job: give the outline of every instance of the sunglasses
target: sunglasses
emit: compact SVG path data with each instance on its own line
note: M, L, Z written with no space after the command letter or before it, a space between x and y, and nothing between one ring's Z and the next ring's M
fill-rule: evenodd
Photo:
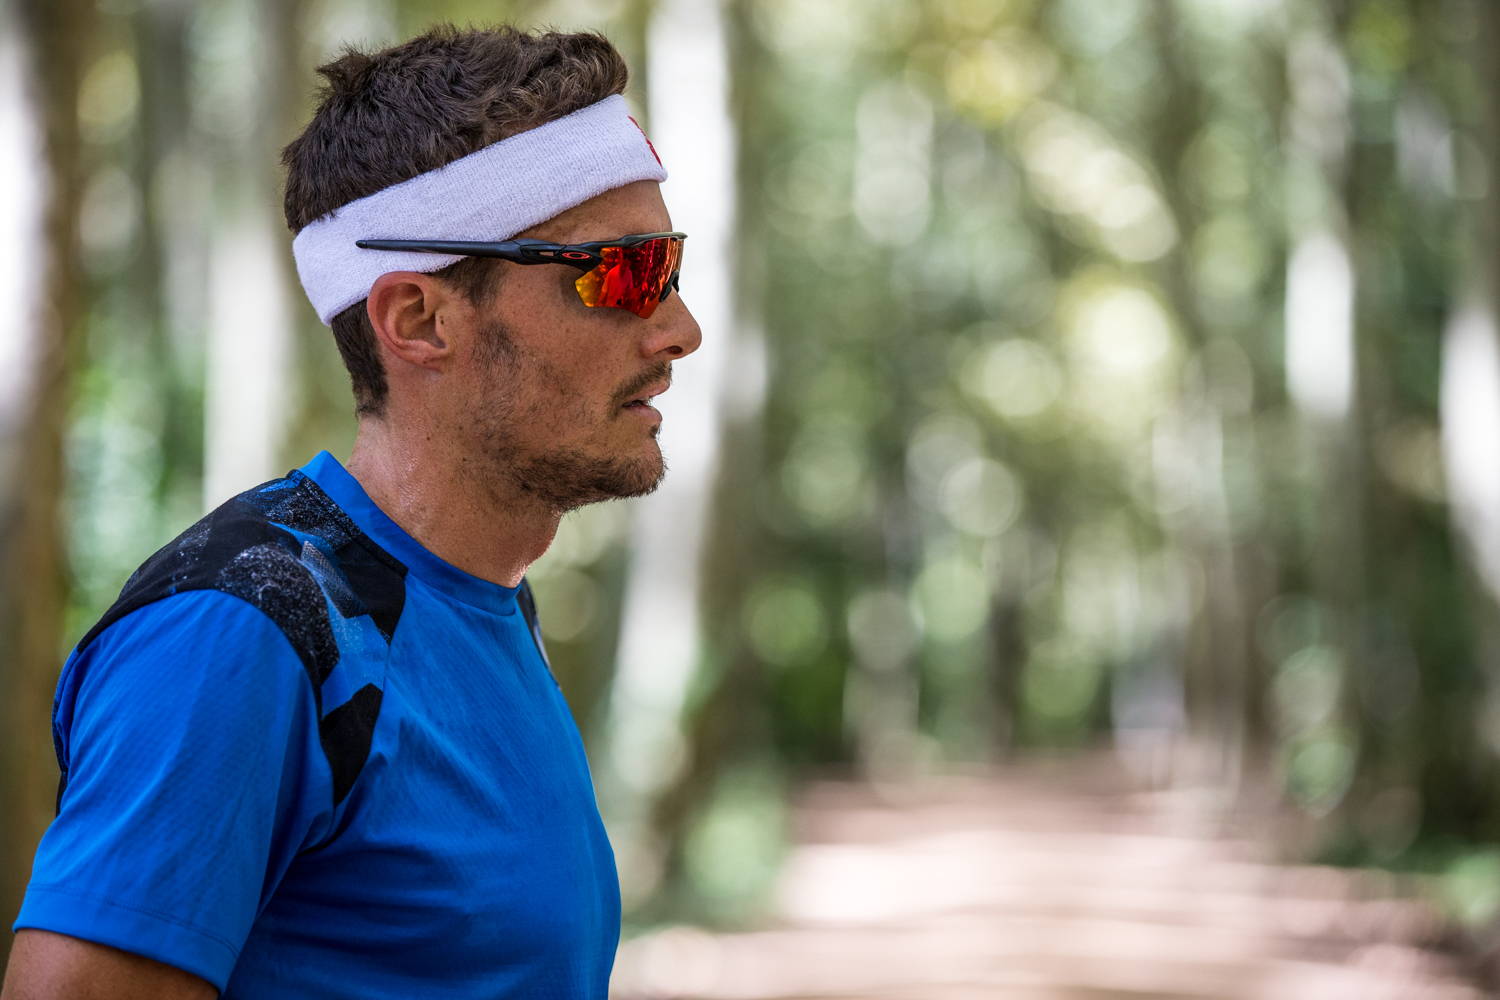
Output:
M521 239L497 242L368 239L355 242L362 249L412 251L452 255L499 258L521 264L565 264L584 272L574 283L584 306L621 308L647 319L679 284L679 272L685 234L678 232L626 235L617 239L577 244L560 244L534 239Z

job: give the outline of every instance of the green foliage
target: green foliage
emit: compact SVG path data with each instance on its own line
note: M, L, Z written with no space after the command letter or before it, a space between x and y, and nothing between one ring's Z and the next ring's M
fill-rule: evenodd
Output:
M1494 140L1480 112L1495 101L1457 43L1464 34L1408 0L1318 4L953 0L939 2L738 0L730 5L740 190L734 268L745 337L763 329L769 375L763 408L734 426L718 501L706 641L683 729L709 718L679 838L685 882L712 912L730 914L762 890L775 859L784 788L800 767L880 763L889 745L931 745L951 761L995 758L1020 747L1080 746L1144 725L1171 739L1207 737L1245 772L1280 784L1292 806L1324 821L1343 858L1391 863L1446 835L1479 845L1500 841L1493 777L1494 604L1458 535L1443 456L1441 339L1467 279L1494 251L1466 251L1471 216L1490 210L1480 168ZM112 5L79 104L89 166L82 247L88 279L88 334L69 434L74 637L109 603L125 574L202 506L203 250L220 186L239 169L217 148L240 128L232 9L172 20L147 5ZM535 578L558 667L589 736L606 702L630 523L617 507L571 516ZM1332 233L1354 275L1348 408L1314 413L1294 389L1289 283L1297 248L1314 232ZM439 19L519 18L615 32L643 82L648 3L448 4L395 3L369 16L393 38ZM286 451L289 465L352 434L343 377L324 331L299 313L297 386ZM1454 861L1443 880L1455 911L1477 922L1495 916L1496 854L1482 846ZM331 0L302 12L326 30L354 6ZM713 753L769 762L715 774ZM159 77L202 84L161 90Z

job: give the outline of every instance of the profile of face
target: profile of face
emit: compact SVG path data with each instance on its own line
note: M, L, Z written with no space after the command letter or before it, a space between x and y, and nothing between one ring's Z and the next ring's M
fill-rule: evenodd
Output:
M584 305L573 285L580 272L569 266L502 264L498 290L487 302L452 312L456 347L466 343L445 396L453 443L467 475L500 492L533 498L558 513L603 500L652 493L664 476L666 464L657 439L662 418L654 408L635 402L664 392L672 377L671 363L693 353L701 343L701 329L675 291L646 319L624 309ZM608 191L519 235L561 243L582 243L640 233L670 231L672 226L656 182L641 181Z

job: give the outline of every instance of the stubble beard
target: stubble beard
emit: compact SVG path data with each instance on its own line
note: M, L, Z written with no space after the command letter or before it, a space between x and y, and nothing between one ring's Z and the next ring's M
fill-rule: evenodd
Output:
M518 390L525 382L557 385L559 380L551 367L518 351L503 327L494 326L482 331L476 357L494 384L504 386L476 422L478 451L487 467L486 474L508 484L515 491L558 515L602 501L647 496L656 490L668 469L656 441L659 425L651 430L653 454L637 457L592 455L562 446L538 450L524 445L515 431L516 427L586 426L595 419L587 400L569 399L560 391L550 394L563 402L551 410L539 401L525 408L517 402Z

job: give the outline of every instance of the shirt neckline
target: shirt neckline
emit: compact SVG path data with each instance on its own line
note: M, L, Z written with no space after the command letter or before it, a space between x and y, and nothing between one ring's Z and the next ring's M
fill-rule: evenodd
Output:
M357 527L375 543L406 566L409 572L448 597L495 614L508 615L516 613L519 587L509 587L480 578L458 568L430 551L408 533L370 498L358 481L325 449L298 470L310 479L353 520Z

